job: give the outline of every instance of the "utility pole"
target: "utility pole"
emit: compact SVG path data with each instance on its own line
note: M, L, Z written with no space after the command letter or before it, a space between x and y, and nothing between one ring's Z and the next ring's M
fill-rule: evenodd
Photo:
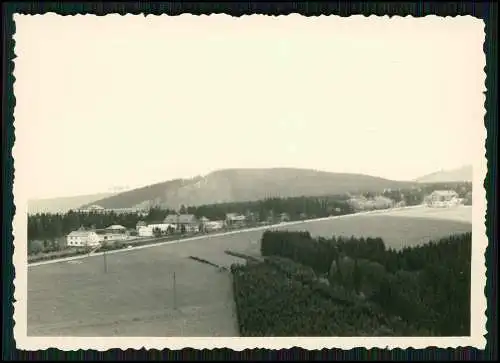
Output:
M177 223L176 228L177 232L180 232L180 228L179 224L180 220L180 212L178 212L176 216L176 219ZM174 275L175 277L175 272Z
M174 308L176 311L177 307L177 303L176 290L176 275L174 270L173 275L173 300Z

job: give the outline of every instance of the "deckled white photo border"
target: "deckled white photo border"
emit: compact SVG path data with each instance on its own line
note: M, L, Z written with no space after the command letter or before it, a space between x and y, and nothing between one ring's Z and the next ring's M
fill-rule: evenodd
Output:
M474 347L483 350L486 344L486 312L487 302L484 291L486 283L486 269L484 256L488 242L485 225L486 205L486 194L483 184L487 170L485 152L486 130L484 126L484 107L485 97L484 93L478 93L477 100L469 100L477 105L475 112L478 118L477 126L470 133L471 149L475 154L473 169L473 216L472 229L473 237L471 295L471 337L319 337L211 338L103 337L27 337L27 266L27 197L30 185L34 181L30 179L29 161L23 151L30 146L23 143L22 132L23 128L29 128L29 104L23 96L24 90L14 84L14 93L16 97L15 118L14 122L16 139L12 152L14 160L14 182L13 191L16 210L13 222L13 231L15 248L13 258L15 269L14 337L18 349L31 351L55 348L66 351L84 349L103 351L115 348L126 349L172 349L193 348L198 349L229 348L238 351L249 348L279 349L297 347L311 350L327 348L350 349L359 347L370 348L419 348L436 347L441 348ZM165 15L159 16L130 15L122 16L116 14L105 16L111 21L136 21L140 19L151 22L153 18L160 18L165 21L189 22L199 27L201 23L217 21L223 22L234 21L245 22L247 26L259 29L259 25L269 21L282 22L281 26L302 27L312 22L322 25L324 32L330 24L340 21L348 21L350 26L358 26L376 25L382 22L413 22L418 23L457 22L475 32L481 32L484 43L484 21L470 16L460 17L449 17L427 16L422 18L402 17L353 16L346 18L335 16L304 17L297 14L275 17L260 15L254 15L235 18L225 15L195 16L187 14L175 17ZM23 75L16 72L22 62L36 62L36 59L25 59L16 39L15 55L16 54L14 75L17 80ZM483 52L483 63L481 69L477 69L477 77L482 86L482 92L486 92L485 83L486 75L484 71L486 60ZM30 15L14 14L16 30L23 26L23 20ZM52 13L34 16L50 17L56 22L60 16ZM95 17L95 15L79 15L71 17L78 22L83 17Z

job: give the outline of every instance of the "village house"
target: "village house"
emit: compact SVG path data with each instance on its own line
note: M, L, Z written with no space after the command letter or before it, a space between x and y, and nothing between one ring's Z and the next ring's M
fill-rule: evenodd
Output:
M395 204L394 206L398 208L401 208L406 206L406 203L404 199L396 203Z
M452 190L436 190L429 194L425 199L428 206L433 207L449 207L455 205L459 205L460 201L458 197L458 193Z
M362 195L360 196L351 197L348 201L348 204L356 211L374 210L383 209L393 208L395 204L393 200L387 197L380 195L378 195L368 198Z
M248 223L254 223L258 222L260 218L259 219L259 215L257 212L247 211L246 211L244 215L245 215L247 224Z
M225 222L227 227L240 227L244 226L246 221L246 217L243 215L236 213L227 213Z
M208 231L213 231L220 230L224 228L224 221L218 220L220 221L210 221L206 222L205 226L205 230Z
M81 229L74 231L70 232L67 236L67 246L71 247L75 247L96 246L101 243L101 237L93 230L88 230Z
M387 197L383 196L375 196L373 199L373 204L375 209L386 209L394 207L395 204L393 200Z
M160 223L152 223L147 226L149 228L153 231L153 235L156 230L160 231L161 234L166 234L175 231L175 225L167 223L162 222Z
M99 237L101 243L106 242L110 242L121 241L125 240L129 238L126 227L119 225L113 225L104 229L100 229L95 231Z
M463 200L464 205L470 205L468 206L472 205L472 192L468 191L470 192L467 192Z
M192 214L172 214L165 217L164 223L173 225L177 231L184 232L199 232L199 227L200 221Z
M145 225L147 226L140 226L137 228L138 236L141 237L153 237L154 235L153 227Z
M137 232L139 237L153 237L158 234L164 235L175 231L175 225L161 222L157 222L148 224L144 222L138 222L136 226Z
M136 230L139 231L139 228L142 227L146 227L148 224L144 221L141 221L137 222L136 226Z
M281 213L280 216L280 222L286 222L290 221L290 217L288 213Z
M362 196L355 196L351 197L348 201L348 204L356 211L361 211L365 210L370 209L373 207L373 203L370 202L365 196L361 195Z
M78 209L77 211L81 213L114 213L118 215L123 214L136 214L142 217L148 216L149 211L145 209L131 208L105 208L101 206L97 205L90 205L90 206Z
M122 241L128 239L128 235L125 233L115 231L111 230L101 229L95 231L99 237L100 239L100 243L109 242Z
M106 211L106 209L101 206L97 205L91 205L87 207L76 210L81 213L105 213Z
M108 227L107 226L106 230L114 233L126 233L126 227L119 225L112 225Z
M106 209L106 212L112 212L119 215L120 214L136 214L142 217L144 217L148 215L148 211L144 209L132 208L112 208L110 209Z
M199 220L199 230L202 231L206 231L207 229L207 224L211 221L206 217L202 216Z

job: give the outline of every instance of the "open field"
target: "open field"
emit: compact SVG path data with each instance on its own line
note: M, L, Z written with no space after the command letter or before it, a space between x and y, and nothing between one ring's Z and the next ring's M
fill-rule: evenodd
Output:
M457 207L443 208L435 208L425 207L402 209L389 211L384 215L402 217L427 218L439 219L463 222L472 223L472 206L455 206Z
M430 240L448 236L449 234L471 232L472 228L472 215L470 207L461 207L444 209L421 207L382 212L382 213L356 215L349 218L341 218L329 221L324 220L289 226L285 229L293 231L306 229L314 236L332 237L332 235L350 237L381 237L388 248L399 249L408 246L413 246L426 243Z
M161 248L151 248L106 256L108 272L104 274L104 258L99 256L78 260L30 268L28 286L28 335L104 336L237 336L237 328L234 322L232 293L229 272L218 272L216 268L186 258L195 249L179 244ZM179 309L174 309L173 272L176 272L176 304ZM238 259L221 254L228 264Z
M229 272L220 272L214 267L191 260L188 256L196 256L220 265L228 266L239 259L224 254L224 250L233 250L257 255L260 248L259 242L263 229L224 235L214 236L167 245L158 245L140 249L123 250L118 253L108 253L106 257L108 272L104 274L104 257L100 255L69 261L29 267L28 276L28 335L43 336L53 335L78 336L238 336ZM470 220L466 223L469 208L461 207L455 210L431 210L421 208L362 215L353 215L330 220L313 221L275 227L290 230L308 230L316 236L346 235L382 237L389 247L399 248L406 245L414 245L452 234L472 231ZM174 308L173 272L176 272L176 304L178 308Z

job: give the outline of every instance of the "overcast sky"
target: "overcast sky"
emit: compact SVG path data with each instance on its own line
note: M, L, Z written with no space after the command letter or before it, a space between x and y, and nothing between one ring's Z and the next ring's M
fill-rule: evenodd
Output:
M367 174L406 181L431 172L474 163L470 143L482 131L484 82L483 23L472 18L362 18L248 17L243 18L219 17L67 16L16 16L16 146L23 152L16 159L16 167L30 179L30 197L49 197L101 192L117 186L139 186L181 177L190 177L223 168L246 167L294 167Z

